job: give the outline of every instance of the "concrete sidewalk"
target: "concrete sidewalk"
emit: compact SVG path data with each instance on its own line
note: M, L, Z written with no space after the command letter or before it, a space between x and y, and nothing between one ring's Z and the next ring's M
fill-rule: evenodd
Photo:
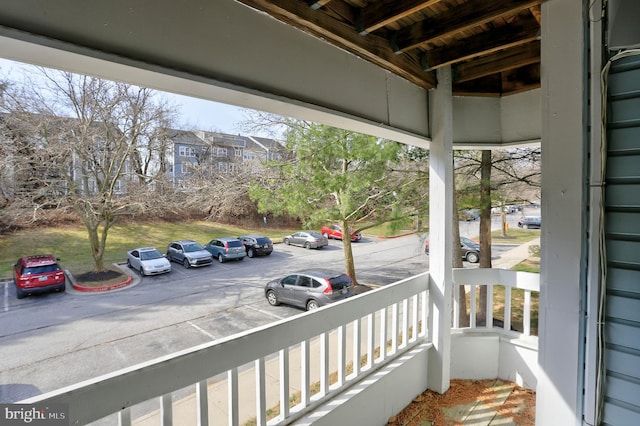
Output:
M501 255L498 259L492 260L492 267L494 268L509 269L522 261L527 259L531 256L529 252L529 247L533 245L540 245L540 238L537 238L531 241L520 245L512 249L507 251Z

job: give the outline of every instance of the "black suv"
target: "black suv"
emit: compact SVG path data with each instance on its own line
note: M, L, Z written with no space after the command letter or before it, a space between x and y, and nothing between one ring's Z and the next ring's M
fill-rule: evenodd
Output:
M525 216L519 220L518 225L519 228L528 229L540 229L541 227L541 217L537 216Z
M251 258L257 255L270 255L273 250L273 244L271 239L265 236L253 234L254 235L249 235L239 236L238 238L243 244L245 248L247 256Z

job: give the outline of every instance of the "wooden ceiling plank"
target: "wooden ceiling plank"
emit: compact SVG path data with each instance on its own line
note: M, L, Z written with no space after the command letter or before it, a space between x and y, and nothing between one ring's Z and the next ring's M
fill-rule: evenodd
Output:
M333 0L307 0L308 5L313 9L316 10L321 8Z
M461 4L442 13L432 19L428 19L397 31L391 41L393 50L397 53L404 52L422 46L439 38L450 37L456 34L503 17L512 15L522 10L531 8L542 3L543 0L472 0Z
M389 24L411 15L423 9L440 2L442 0L407 0L403 1L391 0L386 0L379 2L373 3L361 9L360 10L360 16L357 22L357 29L360 35L366 35Z
M507 49L457 65L454 69L454 81L459 82L465 82L501 72L519 68L528 65L535 64L540 62L540 40L535 42L509 49Z
M320 10L312 10L306 3L295 0L238 0L239 2L268 14L282 22L286 23L379 66L427 90L435 87L435 74L426 71L421 67L417 54L409 55L396 55L390 48L387 40L374 34L363 37L358 34L353 27L332 17Z
M454 43L425 52L423 62L427 64L429 70L434 70L440 67L472 59L479 56L490 54L502 49L514 47L536 40L539 30L539 26L535 20L532 19L521 25L511 25L500 28L493 31L488 31L459 41Z

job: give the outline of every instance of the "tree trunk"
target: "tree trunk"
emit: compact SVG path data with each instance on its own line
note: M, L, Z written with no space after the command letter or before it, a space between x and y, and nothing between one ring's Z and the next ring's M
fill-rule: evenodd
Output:
M492 268L491 259L491 179L492 159L490 150L482 150L481 167L480 194L480 268ZM480 286L480 291L478 315L478 324L485 324L486 320L487 286Z
M356 274L352 248L351 236L347 222L343 221L341 224L343 237L343 245L345 264L346 273L351 277L353 281L357 284Z

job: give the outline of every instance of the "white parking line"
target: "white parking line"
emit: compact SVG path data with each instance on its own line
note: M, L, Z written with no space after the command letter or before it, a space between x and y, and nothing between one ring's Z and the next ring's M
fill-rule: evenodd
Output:
M246 305L245 307L256 311L261 313L272 317L278 319L283 319L288 317L286 317L277 315L272 313L268 311L263 310L250 305Z
M8 299L9 297L8 292L9 284L10 283L6 282L4 284L4 301L3 306L4 312L7 312L9 310Z
M215 336L198 326L191 322L192 321L187 321L187 323L202 333L209 337L213 340L215 340Z

